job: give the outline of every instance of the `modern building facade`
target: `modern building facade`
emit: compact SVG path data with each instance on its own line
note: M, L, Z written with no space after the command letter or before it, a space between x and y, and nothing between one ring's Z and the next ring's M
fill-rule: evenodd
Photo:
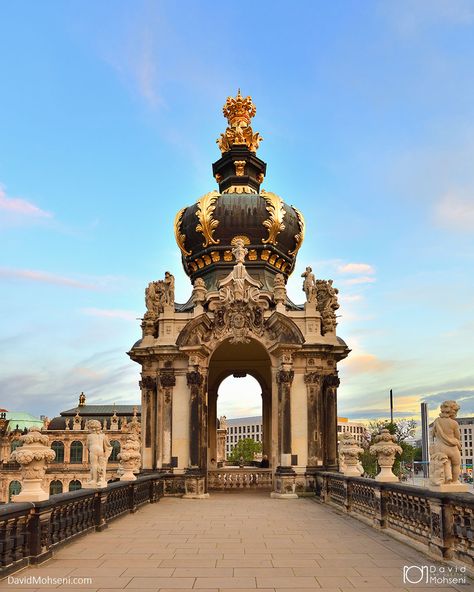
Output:
M248 417L229 419L227 421L226 446L226 459L241 439L250 438L258 442L263 442L263 427L262 416L254 416L252 417Z
M338 417L337 430L340 435L343 432L349 432L360 444L367 440L367 434L368 436L367 428L364 423L350 421L348 418Z
M467 417L463 418L457 418L460 429L461 437L461 463L463 472L472 473L474 456L473 451L473 441L474 421L474 417Z

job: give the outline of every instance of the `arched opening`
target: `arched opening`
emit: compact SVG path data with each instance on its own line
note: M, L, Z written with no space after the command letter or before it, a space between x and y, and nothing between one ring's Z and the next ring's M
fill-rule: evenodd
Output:
M69 484L69 491L73 491L80 490L82 487L81 481L77 480L71 480Z
M51 481L49 489L50 495L60 494L63 493L63 485L61 481L59 480L54 480L52 481Z
M234 447L241 440L247 438L261 443L262 449L261 454L271 459L272 454L271 445L272 440L271 361L266 349L257 340L251 340L247 343L232 343L227 339L217 347L210 360L208 379L208 467L214 464L210 460L218 458L218 439L220 439L219 457L223 457L222 448L222 434L218 434L218 415L225 415L226 406L236 417L247 412L247 417L262 417L260 422L253 419L247 422L227 423L228 432L225 437L225 456L227 456L227 445ZM231 433L229 427L233 428ZM255 413L259 409L260 413Z
M52 450L54 451L56 455L54 461L53 459L53 463L63 463L64 461L64 443L60 441L53 441L51 445Z
M17 495L21 492L22 487L20 482L16 480L14 480L10 482L9 487L9 500L11 503L12 497L12 496Z
M262 418L262 390L258 381L249 374L236 373L225 378L218 387L217 406L218 425L217 430L217 455L216 462L219 467L224 463L240 464L240 458L247 465L254 465L262 460L263 423ZM225 417L225 421L219 421Z
M83 446L82 442L78 441L72 441L70 448L70 464L81 464L83 461Z
M109 462L118 462L118 460L117 456L120 452L121 448L121 446L120 442L116 440L111 440L110 443L112 450L109 458Z

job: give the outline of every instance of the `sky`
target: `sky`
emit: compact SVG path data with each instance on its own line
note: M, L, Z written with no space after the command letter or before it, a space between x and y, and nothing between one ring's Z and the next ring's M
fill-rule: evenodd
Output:
M252 126L265 137L257 155L269 164L264 186L304 212L308 233L288 285L289 296L302 303L301 272L310 264L319 279L333 279L340 292L338 332L353 351L340 365L339 414L357 420L388 417L388 390L394 389L395 417L418 417L420 401L427 401L432 416L443 399L458 399L462 415L474 414L474 82L474 1L457 0L333 2L262 0L245 9L241 4L204 1L41 1L2 2L0 48L0 407L52 416L75 405L82 390L90 403L139 403L139 367L125 354L139 337L145 286L169 269L176 277L176 301L186 302L191 290L172 232L175 213L215 187L210 165L221 156L214 141L226 127L221 105L239 89L252 96L258 110ZM250 386L224 387L219 411L231 417L260 413L258 392L252 395Z

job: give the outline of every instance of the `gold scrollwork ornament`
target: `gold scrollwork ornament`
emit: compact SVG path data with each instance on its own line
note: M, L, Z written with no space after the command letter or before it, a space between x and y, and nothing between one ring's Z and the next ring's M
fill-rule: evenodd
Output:
M294 249L289 251L289 255L296 256L303 242L305 234L305 221L302 213L295 206L291 206L296 213L299 227L299 232L294 236L296 244Z
M185 247L185 241L186 235L181 232L181 228L182 218L186 208L182 208L176 215L174 225L175 238L179 248L184 256L190 256L192 253L192 251L187 251Z
M200 198L197 203L198 207L196 215L199 220L199 224L195 227L197 232L201 232L204 238L203 247L205 248L211 244L215 245L220 243L219 239L214 239L213 234L219 224L219 220L213 218L213 214L216 207L216 202L220 195L217 191L211 191Z
M283 222L284 217L286 213L284 208L282 199L277 195L271 192L268 192L262 189L260 195L266 200L266 208L270 215L269 219L265 220L263 224L268 230L268 236L266 239L262 239L262 243L267 244L277 245L277 235L286 228Z

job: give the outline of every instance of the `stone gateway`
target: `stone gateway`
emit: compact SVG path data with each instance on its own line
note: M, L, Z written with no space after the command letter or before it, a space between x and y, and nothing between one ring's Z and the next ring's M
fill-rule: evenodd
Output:
M349 354L348 346L336 334L337 290L330 281L316 279L317 271L307 267L304 276L305 304L295 304L287 297L286 283L295 266L298 251L304 239L305 223L302 212L286 203L276 194L261 188L266 172L266 164L255 154L261 139L249 126L256 110L251 98L241 96L240 91L235 98L229 96L224 107L229 126L218 142L223 156L213 164L213 174L220 190L206 193L194 204L178 211L175 221L175 237L182 256L183 266L193 285L188 302L181 304L174 302L174 277L169 271L163 280L150 282L145 292L146 310L141 324L143 337L129 351L130 358L141 365L142 417L142 470L161 469L184 475L188 494L198 497L207 494L209 472L215 470L214 459L221 458L218 430L217 402L219 384L230 375L251 375L260 383L263 417L263 453L269 460L274 492L277 496L290 496L311 489L317 470L337 469L337 390L339 383L336 364Z

